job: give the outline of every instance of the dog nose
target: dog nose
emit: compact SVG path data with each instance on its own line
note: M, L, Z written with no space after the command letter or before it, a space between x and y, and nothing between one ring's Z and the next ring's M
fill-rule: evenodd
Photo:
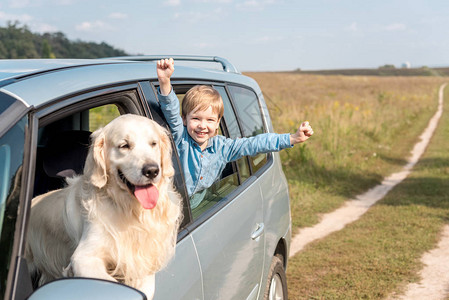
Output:
M157 165L153 164L145 164L142 170L142 174L146 177L152 179L156 177L159 173L159 168Z

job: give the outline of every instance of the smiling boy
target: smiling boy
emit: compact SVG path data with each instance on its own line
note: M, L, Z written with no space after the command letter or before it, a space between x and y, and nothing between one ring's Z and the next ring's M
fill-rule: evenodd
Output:
M228 162L237 160L244 156L262 153L279 151L305 141L314 133L308 122L303 122L295 134L286 134L266 133L246 138L230 139L217 134L220 122L224 112L223 103L220 93L210 86L198 85L191 88L186 94L182 103L182 115L179 114L179 102L172 88L170 78L174 71L174 62L171 58L157 61L157 74L160 85L158 95L162 110L171 130L183 169L187 191L190 196L211 186L220 175ZM200 203L191 197L191 206L194 208Z

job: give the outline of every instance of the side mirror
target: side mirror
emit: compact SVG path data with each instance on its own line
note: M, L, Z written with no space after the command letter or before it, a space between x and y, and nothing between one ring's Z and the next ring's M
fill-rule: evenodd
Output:
M120 300L147 300L145 294L131 287L115 282L98 279L86 278L65 278L56 280L42 286L35 291L28 299L31 300L63 300L96 299L103 299L111 300L115 299Z

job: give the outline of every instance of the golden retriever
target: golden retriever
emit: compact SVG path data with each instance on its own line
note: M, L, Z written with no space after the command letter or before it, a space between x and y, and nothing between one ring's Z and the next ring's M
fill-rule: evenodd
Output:
M91 145L86 161L83 175L69 179L67 187L41 195L33 199L28 233L26 254L31 272L38 272L40 276L39 285L63 276L91 277L121 282L141 290L152 300L154 290L154 273L163 268L174 253L178 226L181 218L180 195L174 191L172 180L174 171L171 160L171 146L167 131L153 121L145 117L127 114L116 118L103 128L94 132L91 137Z

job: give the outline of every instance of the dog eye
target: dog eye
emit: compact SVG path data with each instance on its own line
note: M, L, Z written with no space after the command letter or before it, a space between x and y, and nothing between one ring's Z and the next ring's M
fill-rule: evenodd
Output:
M129 149L130 147L131 146L127 143L124 143L119 145L119 149Z
M150 141L150 146L153 147L157 146L157 142L156 141L152 141L151 143Z

